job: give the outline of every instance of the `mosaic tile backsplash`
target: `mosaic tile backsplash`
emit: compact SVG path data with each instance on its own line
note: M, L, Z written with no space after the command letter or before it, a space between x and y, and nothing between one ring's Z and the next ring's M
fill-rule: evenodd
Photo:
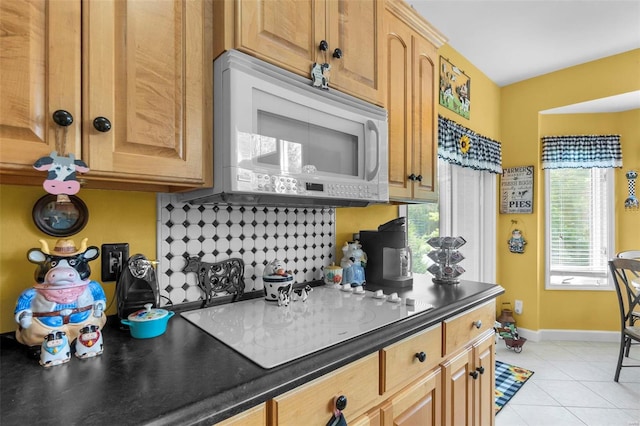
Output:
M262 273L266 264L277 258L285 261L288 270L293 272L296 282L303 282L322 279L322 266L331 264L335 258L335 210L331 208L297 208L212 205L193 205L177 201L173 194L158 194L158 221L157 276L162 301L160 305L177 304L201 300L203 295L197 284L196 274L181 272L186 264L186 257L199 256L203 262L217 262L237 257L244 261L245 292L263 290Z

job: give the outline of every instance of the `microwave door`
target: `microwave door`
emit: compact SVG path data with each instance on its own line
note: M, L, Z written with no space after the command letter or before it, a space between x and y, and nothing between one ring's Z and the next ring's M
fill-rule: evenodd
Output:
M352 179L365 179L364 163L365 155L365 127L362 122L356 121L351 117L342 117L266 93L255 89L253 103L254 125L254 134L271 141L273 149L266 154L264 149L259 150L261 155L255 155L254 160L256 166L271 168L281 172L296 173L312 170L319 175L326 176L346 177Z

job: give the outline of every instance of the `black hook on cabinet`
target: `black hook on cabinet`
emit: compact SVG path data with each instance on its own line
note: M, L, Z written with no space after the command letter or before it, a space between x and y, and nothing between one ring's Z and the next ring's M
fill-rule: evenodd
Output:
M319 44L319 50L323 51L327 51L328 49L328 44L326 40L321 40L321 42Z

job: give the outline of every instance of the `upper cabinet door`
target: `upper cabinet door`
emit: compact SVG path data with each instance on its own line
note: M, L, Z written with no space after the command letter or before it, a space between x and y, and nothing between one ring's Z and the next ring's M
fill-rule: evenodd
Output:
M381 77L383 64L381 58L381 36L383 29L384 2L380 0L368 1L338 0L327 0L326 39L329 44L328 61L331 65L330 76L330 86L337 88L379 105L383 104L383 82ZM334 58L333 53L337 47L342 51L342 58Z
M1 0L0 5L0 157L2 168L33 171L31 166L37 159L54 151L80 155L80 122L81 118L80 95L80 22L80 1L51 2L43 0ZM62 129L53 122L52 115L58 109L66 110L76 119L72 125Z
M210 104L205 95L211 92L212 83L210 45L206 40L211 32L210 1L165 0L161 1L102 1L83 2L84 42L84 84L83 153L94 174L111 178L123 175L128 179L175 182L197 185L203 183L203 163L210 154L205 147L212 144L208 135L212 119ZM102 117L110 122L110 131L94 123Z
M413 199L418 200L424 200L437 199L437 131L436 114L434 110L436 106L436 90L437 50L431 43L418 36L413 39L413 94L414 98L413 107L413 173L419 177L414 183L414 190Z
M318 37L323 38L324 28L324 0L268 1L242 0L236 3L237 10L236 31L237 47L249 53L297 73L310 75L311 63L315 61L318 55Z
M412 93L410 89L412 85L412 41L413 33L409 27L392 14L388 14L386 18L386 75L387 85L386 89L387 97L386 106L388 110L389 150L389 187L390 197L402 199L411 199L413 186L408 177L412 170L413 157L412 112Z
M380 73L382 65L380 58L380 47L378 37L382 30L383 0L367 1L329 0L298 0L294 1L276 0L265 1L253 0L242 0L236 3L235 38L235 47L278 66L309 78L313 63L330 63L329 88L340 90L362 99L381 105L383 101ZM319 46L323 40L327 42L329 48L323 52ZM342 53L341 59L333 56L335 49L340 49Z

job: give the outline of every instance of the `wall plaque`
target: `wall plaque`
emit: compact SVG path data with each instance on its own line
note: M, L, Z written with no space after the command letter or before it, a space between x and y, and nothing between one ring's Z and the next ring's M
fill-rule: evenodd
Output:
M533 213L533 188L534 166L521 166L523 167L504 168L501 178L500 193L500 213Z

